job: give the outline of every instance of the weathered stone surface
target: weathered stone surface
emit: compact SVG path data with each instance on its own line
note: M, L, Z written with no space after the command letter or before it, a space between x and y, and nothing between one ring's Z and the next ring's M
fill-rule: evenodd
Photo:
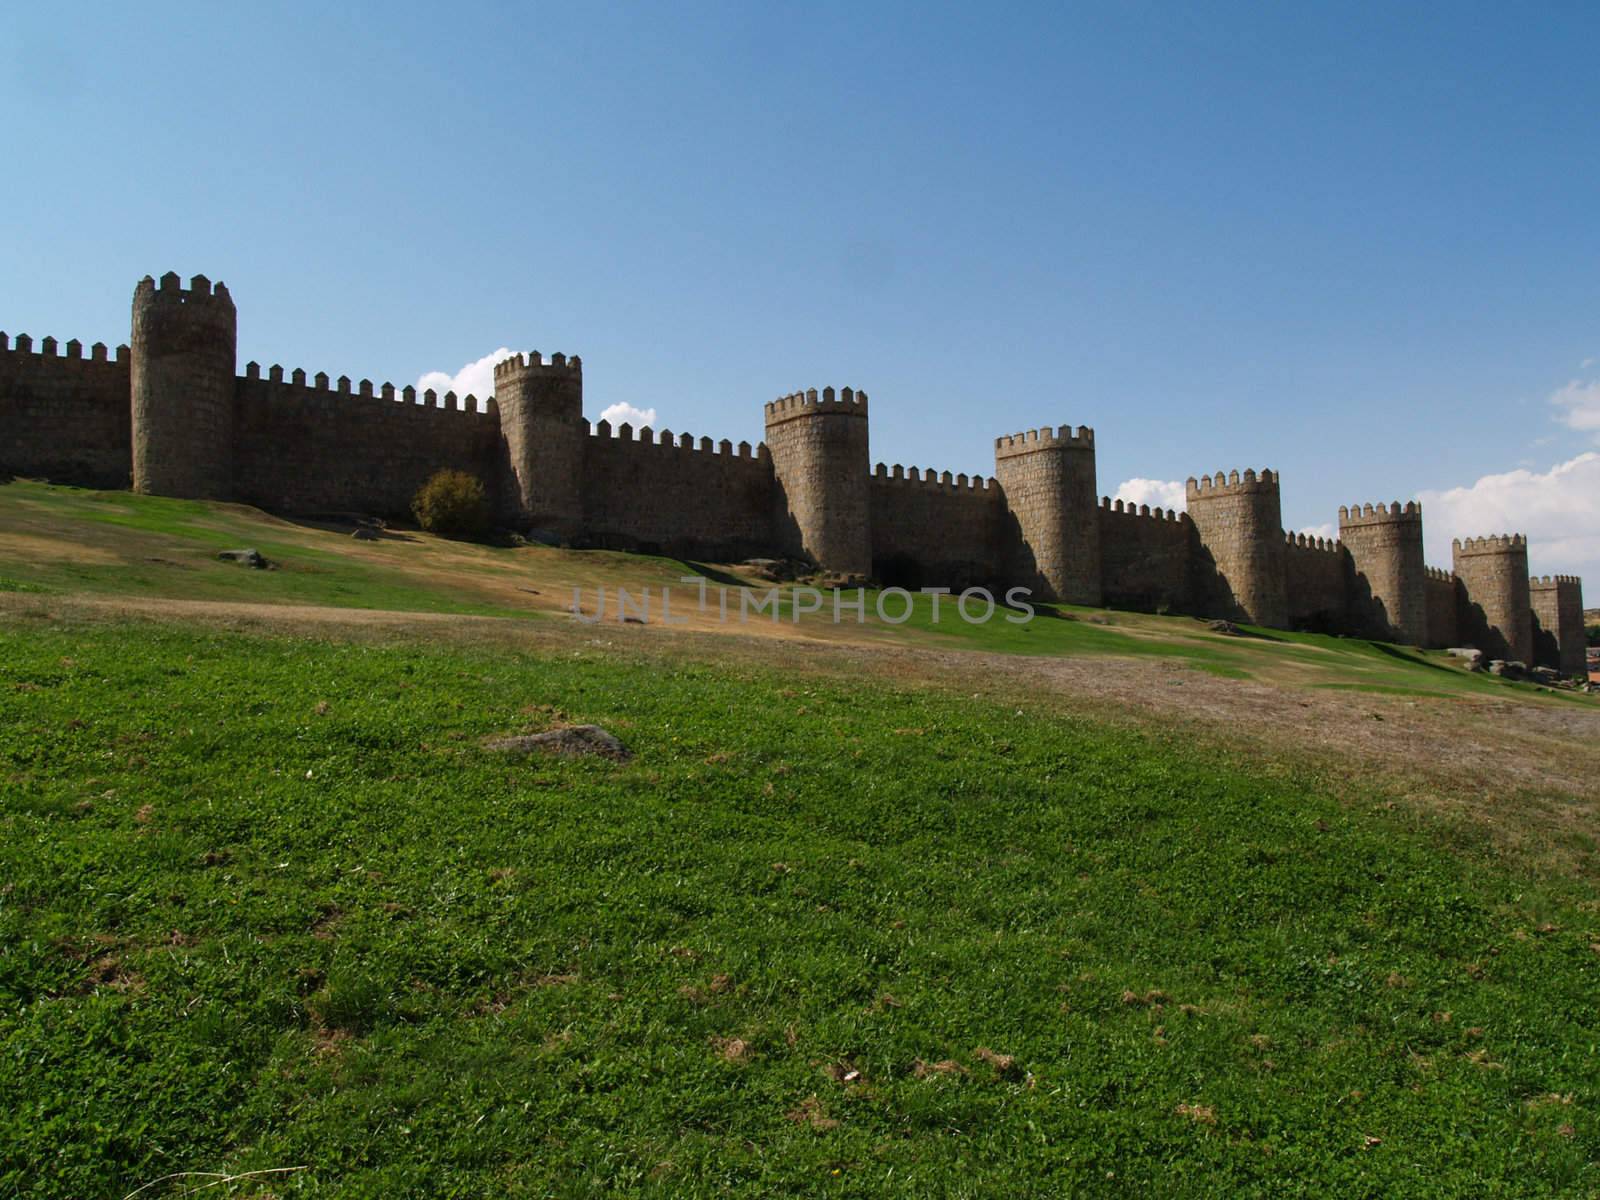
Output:
M633 756L620 740L598 725L580 725L529 735L510 736L484 742L485 749L518 757L536 754L548 754L566 757L599 756L622 762L629 761Z
M1520 535L1457 539L1453 544L1453 569L1464 590L1458 636L1483 650L1488 657L1528 662L1532 657L1533 640L1526 539Z
M1279 480L1274 470L1249 471L1190 479L1186 487L1187 511L1197 530L1210 571L1208 608L1214 615L1271 627L1287 627L1289 619L1285 540L1281 522Z
M256 569L265 569L269 564L268 560L252 547L247 549L225 550L218 553L218 559L222 561L235 562Z
M1529 578L1535 661L1574 678L1586 678L1586 623L1582 605L1581 582L1575 577L1559 575Z
M1428 579L1424 560L1421 506L1414 502L1340 507L1339 537L1350 557L1355 587L1349 601L1354 617L1372 637L1412 644L1425 644L1428 634Z

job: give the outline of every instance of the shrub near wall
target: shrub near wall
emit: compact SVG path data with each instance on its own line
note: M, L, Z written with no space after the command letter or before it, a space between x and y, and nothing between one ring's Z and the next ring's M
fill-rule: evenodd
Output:
M414 496L411 507L418 524L428 532L457 537L480 535L488 529L490 508L486 489L480 480L467 472L445 469L434 473Z

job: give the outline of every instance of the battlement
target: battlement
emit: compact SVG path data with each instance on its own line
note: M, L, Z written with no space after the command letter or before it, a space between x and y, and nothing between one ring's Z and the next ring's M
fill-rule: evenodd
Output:
M864 417L868 415L868 398L865 392L846 387L836 395L834 388L826 387L819 393L815 388L789 394L764 405L765 420L768 425L825 412L843 412Z
M204 275L192 276L188 289L183 287L180 277L174 272L167 272L157 281L150 276L145 276L136 287L135 301L165 305L204 305L232 310L234 306L226 285L219 281L214 284Z
M661 449L694 454L712 454L722 457L759 461L769 457L769 451L764 442L753 447L748 441L741 441L736 447L728 438L716 443L709 437L696 438L688 433L677 434L665 429L658 432L648 425L636 428L626 421L614 427L609 421L601 420L592 426L585 420L585 429L593 437L604 440L607 444L620 443L625 446L653 446Z
M1415 501L1407 501L1403 507L1399 502L1393 502L1387 506L1381 503L1375 506L1370 503L1363 505L1339 506L1339 518L1341 526L1373 525L1400 522L1420 522L1422 518L1421 505Z
M996 438L995 451L997 459L1032 453L1045 450L1066 448L1075 449L1094 449L1094 430L1086 426L1079 426L1075 434L1071 426L1064 425L1056 429L1045 427Z
M1458 554L1466 555L1489 554L1502 554L1526 549L1527 543L1525 535L1519 534L1511 534L1452 540L1453 550Z
M549 540L726 561L767 554L809 560L830 573L870 578L1029 585L1041 599L1187 611L1281 628L1298 624L1416 644L1476 645L1487 653L1532 662L1533 630L1581 651L1581 583L1575 576L1528 576L1528 538L1514 533L1457 540L1450 571L1425 567L1421 505L1415 500L1340 506L1336 538L1285 531L1278 473L1270 468L1221 471L1185 481L1186 511L1100 496L1094 430L1087 426L1040 427L995 438L991 477L870 461L868 395L849 387L795 390L764 405L764 439L753 444L584 418L582 361L577 355L502 352L485 398L239 361L236 310L226 285L172 272L136 284L127 347L0 333L0 468L54 478L165 496L247 501L272 511L405 513L417 489L439 468L465 469L483 481L499 523Z
M348 376L341 376L334 382L325 371L308 378L304 368L293 368L286 381L284 368L276 363L270 366L264 379L259 364L253 361L246 365L243 381L263 386L268 399L299 392L312 399L332 400L336 398L376 400L392 402L398 407L402 405L498 417L497 407L492 396L481 403L472 393L460 398L452 391L440 396L432 389L425 390L419 398L414 385L397 389L388 381L377 387L367 378L354 385Z
M1186 497L1190 500L1211 499L1227 495L1269 492L1276 492L1279 487L1279 477L1277 472L1271 469L1263 469L1259 475L1252 469L1247 469L1241 474L1237 469L1226 474L1220 470L1214 475L1202 475L1198 481L1192 476L1186 480Z
M31 354L41 357L61 357L65 359L101 363L111 361L108 357L108 347L103 343L93 343L88 360L84 359L82 342L74 338L61 345L53 336L43 336L36 351L31 336L26 334L16 335L13 346L6 332L0 331L0 353ZM118 363L128 363L130 351L128 345L120 345L116 348L114 361Z
M1320 552L1337 553L1342 550L1342 544L1336 539L1326 538L1301 532L1297 533L1285 531L1285 541L1288 546Z
M872 479L877 484L898 484L942 491L954 494L998 495L998 486L993 478L960 474L952 475L950 471L936 472L931 469L905 468L899 463L890 467L880 461L874 468Z
M1136 504L1118 499L1102 496L1100 500L1100 507L1102 511L1124 516L1176 523L1181 523L1189 521L1188 515L1172 509L1152 508L1147 504Z
M576 354L570 357L560 352L553 353L547 363L540 352L535 350L524 354L519 352L495 364L493 368L493 376L498 381L501 377L532 371L549 372L562 372L581 375L583 361Z

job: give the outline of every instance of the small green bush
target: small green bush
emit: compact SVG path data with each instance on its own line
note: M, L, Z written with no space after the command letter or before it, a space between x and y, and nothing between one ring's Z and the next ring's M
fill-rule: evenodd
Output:
M456 470L444 469L437 472L421 487L413 498L411 507L418 524L426 531L448 536L473 536L484 533L489 526L490 511L487 493L481 481L471 474Z
M1588 626L1587 633L1587 643L1591 646L1600 646L1600 624Z

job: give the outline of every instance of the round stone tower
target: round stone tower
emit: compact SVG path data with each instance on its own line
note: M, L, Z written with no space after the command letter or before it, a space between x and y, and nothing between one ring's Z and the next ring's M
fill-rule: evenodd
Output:
M1427 575L1424 558L1421 506L1413 501L1405 504L1341 506L1339 510L1340 539L1351 558L1356 576L1352 607L1365 630L1378 638L1419 646L1428 643Z
M836 396L832 387L792 394L765 405L765 437L775 476L776 533L786 552L815 561L824 571L845 576L868 577L872 568L869 511L868 397L847 387Z
M1102 603L1100 520L1098 508L1094 432L1088 427L1061 426L1058 430L1046 427L996 439L995 472L1011 521L1006 550L1006 585L1031 587L1038 598L1095 607Z
M1453 566L1463 594L1463 607L1459 622L1459 636L1491 659L1504 659L1530 663L1533 655L1532 615L1525 535L1479 537L1453 541Z
M189 498L228 498L231 489L236 347L236 309L225 286L195 275L186 290L175 273L167 273L158 284L148 275L137 285L133 299L131 349L131 415L133 487L140 493Z
M1242 475L1236 471L1186 480L1187 508L1202 546L1213 562L1216 575L1210 608L1218 616L1269 627L1287 628L1288 622L1285 552L1278 475L1268 468L1259 474L1247 468Z
M583 518L581 479L588 431L582 414L583 394L581 358L557 353L546 363L538 351L505 359L494 367L495 398L507 462L499 503L504 519L556 541L579 531Z

